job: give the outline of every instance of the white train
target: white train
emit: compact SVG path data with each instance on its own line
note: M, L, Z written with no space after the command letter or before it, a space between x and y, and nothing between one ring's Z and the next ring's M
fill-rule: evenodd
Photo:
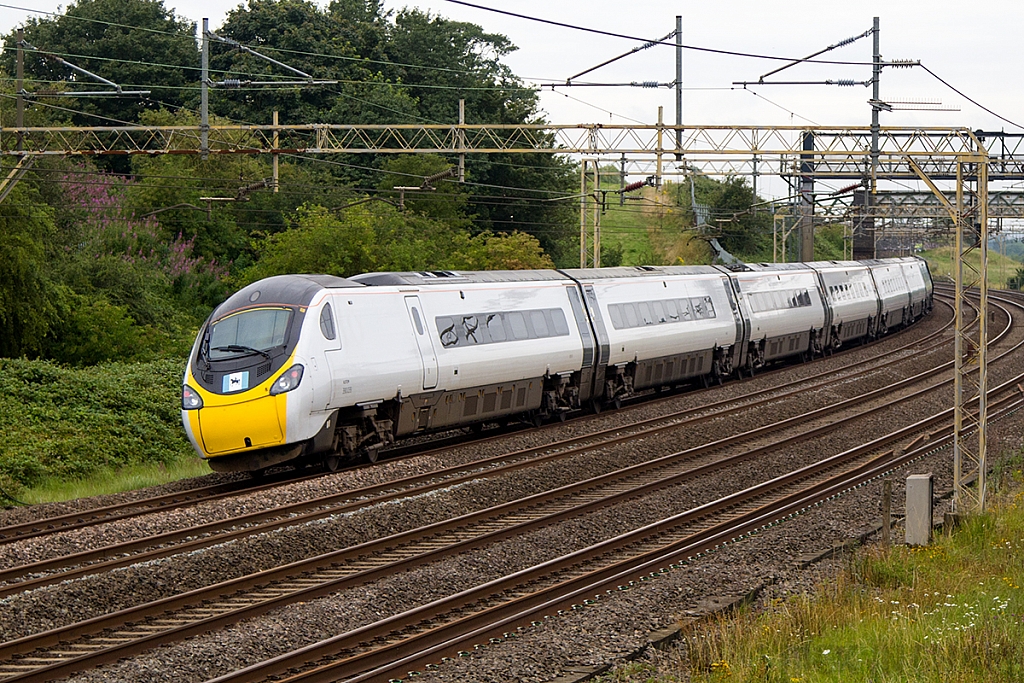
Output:
M600 409L642 390L698 380L714 381L795 356L812 356L907 325L932 309L932 282L924 260L910 258L782 264L751 264L738 267L693 266L476 272L369 273L346 279L325 275L285 275L254 282L217 307L199 332L184 377L182 412L184 426L196 451L217 471L255 471L293 460L322 460L332 469L342 457L361 455L375 461L378 449L413 434L520 417L541 421L580 409Z

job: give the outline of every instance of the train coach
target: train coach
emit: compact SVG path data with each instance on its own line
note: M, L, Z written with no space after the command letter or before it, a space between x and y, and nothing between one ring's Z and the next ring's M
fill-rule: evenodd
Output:
M257 471L286 462L321 462L333 470L344 458L365 457L375 461L378 451L398 439L433 431L518 419L540 422L583 409L599 411L639 392L697 381L705 383L756 370L774 362L822 354L908 324L930 311L933 286L923 259L898 259L803 263L474 272L369 273L346 279L327 275L283 275L250 284L216 308L199 332L184 375L181 418L193 447L217 471Z

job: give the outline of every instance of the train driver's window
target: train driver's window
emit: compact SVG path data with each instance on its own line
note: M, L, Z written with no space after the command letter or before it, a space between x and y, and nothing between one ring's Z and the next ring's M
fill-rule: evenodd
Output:
M322 310L320 318L320 328L324 337L329 340L334 340L336 337L336 332L333 319L331 307L329 303L327 303Z

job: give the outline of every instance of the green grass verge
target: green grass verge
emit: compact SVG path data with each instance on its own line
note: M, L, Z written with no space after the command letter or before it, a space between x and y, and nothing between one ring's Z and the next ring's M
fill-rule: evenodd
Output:
M0 486L7 494L29 503L123 490L134 486L131 482L166 482L167 477L192 476L197 470L187 463L197 459L186 438L180 419L180 386L183 363L179 360L164 360L146 363L110 363L84 368L70 368L51 362L0 358Z
M990 288L1006 289L1007 280L1015 276L1017 269L1022 267L1021 262L1004 256L990 249L988 253L987 273ZM935 281L952 282L953 274L953 247L943 247L937 249L929 250L920 254L928 263L931 274ZM966 263L976 270L980 264L980 252L975 251L967 255ZM972 272L969 268L965 274L965 278Z
M837 683L851 681L951 683L1011 683L1024 679L1024 492L999 496L986 514L972 518L954 534L937 538L928 548L866 548L855 555L844 572L812 594L774 601L761 611L747 609L732 617L721 617L687 633L683 653L677 659L660 663L638 662L623 667L599 680L659 683L682 680L698 683L748 682L783 683ZM1019 492L1024 478L1019 461L996 477L1011 480Z

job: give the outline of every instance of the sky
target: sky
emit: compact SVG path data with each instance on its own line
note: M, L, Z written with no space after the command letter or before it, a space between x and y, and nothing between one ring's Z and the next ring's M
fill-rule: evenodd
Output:
M859 2L734 0L725 2L649 0L635 3L606 0L504 0L471 0L476 4L554 21L652 40L673 32L677 14L683 17L683 43L691 46L782 57L801 58L871 29L873 16L879 16L882 59L916 59L966 95L1009 121L1024 124L1024 52L1019 49L1020 32L1024 24L1024 3L1011 0L981 0L970 5L944 0L863 0ZM758 125L867 125L870 121L869 86L777 85L742 88L733 82L754 81L783 62L685 50L683 123ZM517 18L444 0L385 0L387 9L415 8L455 20L476 23L489 32L504 34L519 48L504 60L527 83L542 85L560 81L638 46L638 41L594 34ZM543 89L540 102L548 121L561 124L655 122L661 105L667 122L675 121L675 95L669 88L581 87ZM881 97L887 101L934 101L961 111L904 111L882 114L883 126L964 126L994 130L1020 130L966 100L920 68L882 70ZM645 82L671 83L675 77L675 49L656 45L589 74L579 80L603 83ZM804 64L784 71L776 77L794 81L869 80L870 65ZM0 31L7 33L31 16L46 17L37 11L57 12L68 3L57 0L0 0ZM215 30L239 0L164 0L178 15L198 23L207 16ZM871 62L872 44L869 36L820 57L851 62Z
M890 102L937 102L948 111L901 111L881 113L881 125L908 127L937 126L1021 132L1024 121L1024 51L1018 48L1024 20L1024 3L1017 0L979 0L970 4L945 0L862 0L848 3L831 0L729 0L725 2L649 0L634 2L603 0L470 0L478 5L647 40L660 39L674 30L677 15L683 16L683 41L687 46L788 58L801 58L870 30L874 16L880 17L881 54L884 60L918 60L977 105L920 68L882 70L880 99ZM870 86L784 85L736 86L734 82L754 80L786 62L688 49L684 54L684 124L852 126L870 124ZM385 0L385 7L396 12L407 7L482 26L486 31L506 35L517 48L504 62L527 83L542 86L556 83L638 46L641 42L537 22L445 0ZM668 88L591 87L543 87L539 106L551 123L655 123L662 105L666 122L675 122L675 94ZM598 83L653 82L670 83L675 79L675 48L655 45L578 79ZM774 77L789 81L870 80L872 43L870 35L818 57L857 64L801 64ZM216 31L227 13L239 6L238 0L164 0L177 15L200 23L205 16ZM0 31L6 33L39 11L60 12L61 0L0 0Z

